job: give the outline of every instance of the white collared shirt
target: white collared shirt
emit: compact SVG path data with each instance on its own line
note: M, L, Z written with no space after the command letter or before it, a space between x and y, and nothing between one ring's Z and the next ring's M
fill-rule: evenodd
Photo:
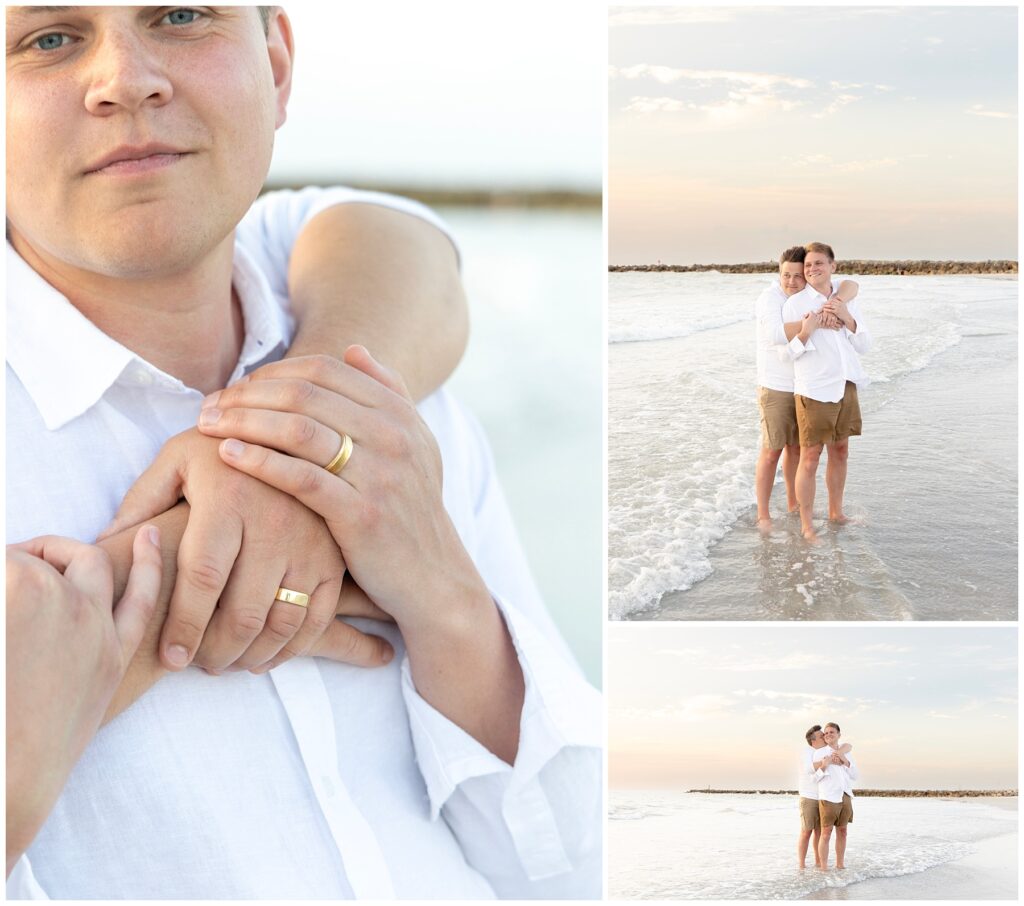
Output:
M868 352L872 344L871 336L861 314L858 298L846 306L856 322L856 333L843 326L836 330L821 328L815 331L811 338L815 348L798 355L794 361L794 390L797 394L823 402L837 402L843 399L846 381L852 381L860 388L867 387L869 380L861 365L858 355ZM787 299L782 310L782 317L785 322L801 320L807 313L818 310L828 299L808 283L805 288Z
M842 803L844 793L853 799L853 781L860 778L852 755L848 753L844 757L850 762L849 767L842 765L830 764L823 767L824 775L818 782L818 799L836 803ZM826 756L836 752L830 746L817 750L814 760L819 761Z
M757 364L758 386L789 393L794 393L794 360L807 351L813 351L815 347L810 339L806 345L796 336L791 340L786 339L782 313L787 297L777 279L762 291L755 304L755 314L757 321ZM836 279L833 283L834 290L839 288Z
M815 800L819 800L818 783L813 762L822 758L827 747L816 749L808 745L801 753L798 761L797 778L798 796Z
M295 659L260 677L243 672L214 677L194 668L166 677L98 733L76 766L55 808L8 883L8 897L212 899L598 897L601 892L601 700L581 677L535 589L503 499L485 438L475 421L443 390L419 406L443 451L445 507L503 613L527 684L516 765L509 767L424 701L415 691L400 633L391 625L352 619L352 625L387 636L397 655L388 666L367 670L320 659ZM46 532L91 541L111 518L124 493L169 437L195 424L203 395L144 361L99 331L8 248L7 474L9 543ZM235 378L282 354L292 335L286 295L287 254L302 225L329 203L358 200L389 204L438 222L422 208L381 196L343 191L278 193L259 200L237 231L234 283L242 302L246 336Z

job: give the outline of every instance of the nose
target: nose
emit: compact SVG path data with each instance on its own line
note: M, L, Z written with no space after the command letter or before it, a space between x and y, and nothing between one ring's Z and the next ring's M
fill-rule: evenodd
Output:
M100 34L90 54L85 99L86 110L95 115L110 115L123 110L133 113L146 106L161 106L170 101L173 93L172 85L161 59L147 45L145 37L130 28L116 28Z

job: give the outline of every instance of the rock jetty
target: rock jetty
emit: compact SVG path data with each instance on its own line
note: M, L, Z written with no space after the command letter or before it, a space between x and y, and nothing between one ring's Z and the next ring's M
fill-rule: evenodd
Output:
M856 260L851 259L837 261L837 273L863 275L944 275L967 274L1018 274L1018 262L1009 260L965 261L900 260L894 261ZM776 273L779 267L776 261L740 264L701 264L683 265L669 264L623 265L609 265L609 272L623 272L634 271L658 273L701 272L741 273L745 274Z

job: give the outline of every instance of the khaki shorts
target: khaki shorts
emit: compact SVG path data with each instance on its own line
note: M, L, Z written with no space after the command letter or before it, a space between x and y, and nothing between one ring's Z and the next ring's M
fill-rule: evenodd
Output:
M844 827L853 821L852 799L848 794L844 794L842 803L835 803L822 799L819 804L820 808L820 819L822 828L835 826Z
M837 403L823 402L799 395L795 395L795 406L799 432L800 446L805 447L835 443L851 436L861 436L862 423L857 394L856 384L847 381L843 399Z
M803 797L799 797L799 806L801 818L801 828L805 831L811 831L819 829L821 825L819 805L819 801Z
M780 450L789 445L799 444L799 435L794 398L793 394L763 387L758 387L758 399L761 417L762 439L762 446L767 449Z

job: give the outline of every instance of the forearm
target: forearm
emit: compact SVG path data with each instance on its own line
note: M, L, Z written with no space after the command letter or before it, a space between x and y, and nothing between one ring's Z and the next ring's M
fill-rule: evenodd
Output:
M289 268L289 290L298 328L288 356L322 353L340 358L346 347L358 343L371 350L375 358L403 374L413 398L420 399L439 387L454 369L463 354L468 336L468 313L454 247L443 233L422 219L374 204L348 204L327 208L309 222L294 245Z
M183 501L166 512L147 521L159 527L163 567L161 585L154 612L142 641L103 718L103 726L127 708L168 672L161 664L158 652L158 644L177 575L177 552L188 519L189 505ZM96 543L109 554L113 565L114 600L119 600L125 590L132 563L132 543L137 527L132 527Z
M802 325L802 321L796 321L792 322L784 322L783 327L787 342L793 340L800 332Z
M481 582L480 587L467 589L465 603L458 605L451 601L430 610L442 618L412 626L399 624L407 647L413 681L419 696L508 764L514 764L519 742L519 729L525 691L524 680L516 651L501 613Z
M859 286L855 281L849 280L843 280L833 295L845 303L851 302L857 295L859 291Z

